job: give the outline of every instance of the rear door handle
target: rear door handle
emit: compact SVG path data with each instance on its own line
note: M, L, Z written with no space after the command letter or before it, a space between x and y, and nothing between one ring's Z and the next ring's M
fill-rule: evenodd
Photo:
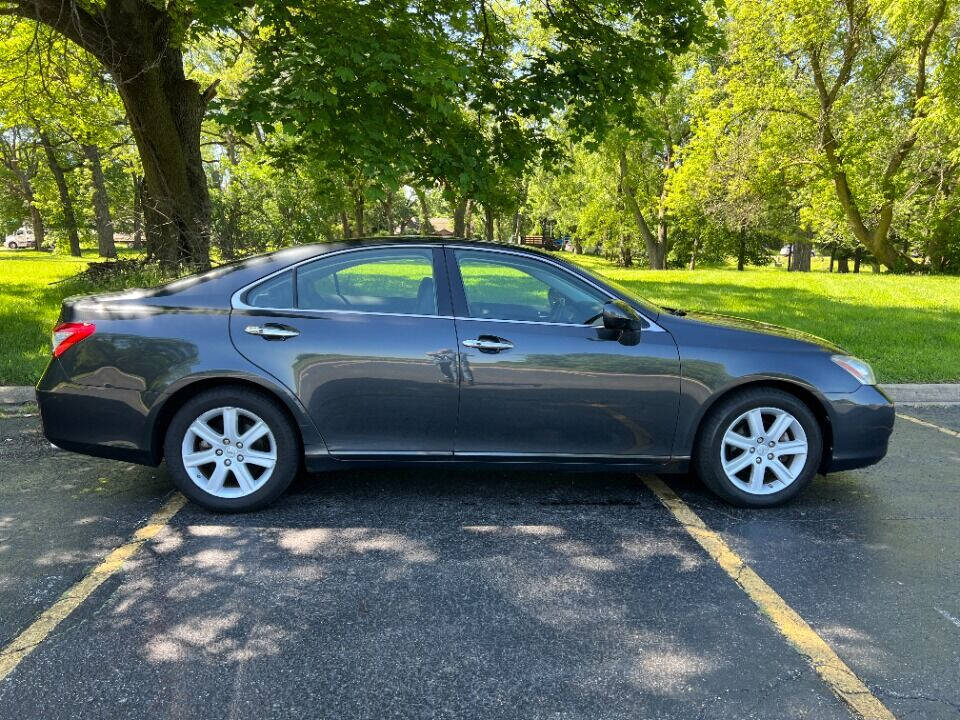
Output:
M462 343L465 347L477 349L483 352L494 353L511 349L515 346L510 342L501 338L492 339L480 338L464 340Z
M285 340L299 335L301 333L297 329L289 326L273 323L266 323L262 326L250 325L245 328L245 332L252 335L257 335L266 340Z

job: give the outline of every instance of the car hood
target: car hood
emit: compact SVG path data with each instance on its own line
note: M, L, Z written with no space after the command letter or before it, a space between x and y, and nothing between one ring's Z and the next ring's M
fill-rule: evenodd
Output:
M749 319L702 311L688 312L682 316L683 320L748 332L797 341L816 346L828 352L840 354L848 354L843 348L823 338L802 331ZM678 317L662 315L661 318L670 317Z

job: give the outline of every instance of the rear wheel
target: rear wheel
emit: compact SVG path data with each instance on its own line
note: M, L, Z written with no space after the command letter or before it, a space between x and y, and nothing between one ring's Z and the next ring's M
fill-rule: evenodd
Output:
M8 243L8 248L11 249L18 249L18 244L14 241L12 241Z
M744 506L765 507L783 503L801 492L812 480L820 463L822 452L822 436L818 422L808 406L792 394L773 388L758 388L741 391L720 402L705 419L695 451L695 467L701 480L719 496L731 503Z
M240 512L261 508L273 501L288 487L299 467L300 451L295 432L287 416L274 400L263 394L242 388L222 388L204 392L186 403L173 417L165 439L164 450L169 472L176 486L194 502L217 512Z

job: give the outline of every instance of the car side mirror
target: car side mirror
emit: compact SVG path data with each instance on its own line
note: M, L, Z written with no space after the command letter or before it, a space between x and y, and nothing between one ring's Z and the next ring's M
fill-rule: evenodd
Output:
M638 313L628 304L624 301L619 299L606 302L603 307L602 316L603 324L606 329L622 331L638 331L642 329L643 322Z

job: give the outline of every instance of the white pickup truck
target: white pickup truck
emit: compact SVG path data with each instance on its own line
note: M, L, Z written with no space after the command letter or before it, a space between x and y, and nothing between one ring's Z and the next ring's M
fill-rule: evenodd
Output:
M24 227L21 227L13 233L5 237L4 242L4 246L10 249L31 248L36 246L36 241L32 229Z

